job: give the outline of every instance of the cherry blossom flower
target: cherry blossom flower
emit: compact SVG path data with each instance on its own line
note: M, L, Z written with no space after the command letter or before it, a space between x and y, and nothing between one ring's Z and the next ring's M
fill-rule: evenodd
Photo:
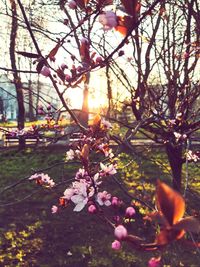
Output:
M82 180L74 182L72 188L73 186L74 191L74 195L71 197L71 201L76 205L74 209L74 211L80 212L78 211L80 211L84 208L87 203L90 197L91 198L94 194L94 188L90 187L89 183L87 183L83 178Z
M68 200L72 199L71 198L74 194L74 189L72 188L68 188L64 191L64 195L63 198Z
M104 118L101 120L101 124L102 124L104 128L109 129L113 128L112 127L111 123L108 121L107 122Z
M49 174L43 174L45 173L37 174L37 173L35 174L30 177L29 176L29 180L35 180L37 184L38 183L40 185L45 185L49 187L53 187L55 186L55 182L47 175Z
M190 161L198 162L196 161L200 160L200 158L197 154L190 150L186 153L186 158Z
M96 173L93 178L94 184L97 186L101 184L102 182L100 179L100 174L98 173Z
M103 29L106 30L110 30L115 27L117 26L117 18L116 14L112 11L107 11L99 15L99 22L103 25Z
M51 209L51 210L53 214L56 213L57 213L58 209L58 207L54 205L53 205Z
M102 172L103 175L113 175L117 173L117 172L113 164L111 164L108 166L107 166L102 163L100 163L100 165Z
M78 212L82 210L85 206L87 204L88 200L87 194L82 194L84 195L79 194L81 195L75 195L71 197L71 201L76 205L74 209L72 210Z
M105 157L113 158L114 156L113 152L112 154L112 150L113 149L109 148L108 144L103 143L99 145L98 148L98 149L104 153Z
M111 245L112 249L116 250L120 250L121 249L121 245L120 241L116 240L112 242L112 247Z
M182 139L186 139L187 137L187 135L185 134L181 134L177 132L174 132L174 135L176 139L176 142L180 141Z
M71 149L70 150L66 152L66 160L68 161L69 160L73 160L75 156L75 152Z
M125 237L126 239L128 232L127 234L127 230L123 225L119 225L115 228L114 233L115 237L120 240L124 239Z
M110 195L107 191L102 191L104 192L99 192L96 197L96 199L97 203L101 206L105 205L106 206L110 206L111 204L111 200L110 202L111 197L111 193Z
M84 178L87 179L88 176L89 178L87 171L84 170L86 169L82 169L80 168L76 174L75 177L76 180Z

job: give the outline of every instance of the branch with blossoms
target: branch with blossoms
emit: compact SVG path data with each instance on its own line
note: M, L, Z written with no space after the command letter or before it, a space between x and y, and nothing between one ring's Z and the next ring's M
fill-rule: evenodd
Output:
M117 160L109 144L110 138L109 132L111 128L111 124L97 115L94 119L87 131L83 133L79 140L72 143L70 148L66 153L66 162L70 162L74 160L79 161L82 166L77 171L72 182L64 191L58 200L58 204L52 205L52 213L55 214L62 211L72 205L74 212L80 212L86 208L89 214L94 214L107 223L114 231L115 240L112 242L111 246L114 250L118 250L122 248L123 243L128 243L133 249L145 251L156 251L164 248L172 242L181 240L183 244L189 244L194 247L200 247L200 243L194 244L184 239L186 232L192 232L196 233L200 232L200 224L197 218L191 216L183 218L185 211L185 201L181 195L162 182L158 180L156 191L156 206L154 210L143 217L143 221L148 221L153 224L156 223L156 230L154 242L149 242L142 237L135 234L130 233L131 225L137 218L137 209L134 203L126 203L116 196L102 188L104 183L117 173ZM42 174L34 174L28 180L33 181L40 186L53 189L56 184L48 175ZM156 262L160 264L162 258L152 258L149 263L150 267Z

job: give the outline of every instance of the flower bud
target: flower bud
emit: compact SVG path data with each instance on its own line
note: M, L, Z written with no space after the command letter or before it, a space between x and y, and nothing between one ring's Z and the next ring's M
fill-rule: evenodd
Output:
M161 262L161 258L160 257L158 258L154 258L154 257L150 259L148 263L148 267L159 267Z
M42 70L40 71L40 75L41 74L46 77L48 77L49 76L51 72L49 68L47 66L43 66Z
M65 76L65 80L69 82L71 78L71 76L67 74Z
M127 230L123 225L119 225L115 228L114 233L115 237L119 239L120 240L121 240L127 237Z
M135 214L135 209L132 207L127 207L126 212L125 210L125 215L130 218L131 216L132 218Z
M120 50L118 53L119 58L120 57L124 55L125 54L123 50Z
M101 56L97 56L99 57L96 57L96 64L101 63L103 60Z
M88 208L88 212L93 214L94 213L97 211L96 206L92 204L92 206L91 204Z
M121 243L117 240L116 240L112 242L112 247L111 245L112 249L116 250L120 250L121 248Z
M68 7L72 9L73 9L73 10L77 8L77 5L75 1L71 0L70 2L69 0Z
M111 202L113 206L116 206L114 207L118 206L119 202L119 199L116 197L112 197L112 202Z

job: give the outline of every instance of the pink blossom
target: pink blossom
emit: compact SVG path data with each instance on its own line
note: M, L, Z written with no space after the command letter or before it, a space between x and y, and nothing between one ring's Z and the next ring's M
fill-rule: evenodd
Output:
M127 234L127 230L123 225L119 225L115 228L114 233L115 237L120 240L124 239L125 237L126 239L128 232Z
M50 69L46 66L43 66L42 70L40 71L40 75L41 74L46 77L48 77L51 73Z
M63 198L68 200L72 199L71 198L74 194L74 189L72 188L68 188L64 191L64 195Z
M91 213L95 213L97 211L96 206L92 204L92 206L91 204L88 208L88 212Z
M148 267L159 267L161 263L161 258L159 257L160 258L156 258L152 257L149 261L148 263Z
M72 0L68 2L68 7L72 9L76 9L77 7L77 5L75 1Z
M110 30L115 27L117 26L117 18L116 14L112 11L107 11L99 15L99 22L103 25L103 29L106 30Z
M89 175L88 174L85 170L86 169L82 169L80 168L76 174L75 179L78 179L85 178Z
M40 185L45 185L49 187L53 187L55 186L55 182L47 175L49 174L43 174L45 173L37 174L37 173L35 174L30 177L29 176L29 180L35 180L37 184L38 183Z
M100 163L100 166L103 173L103 175L112 175L116 174L117 171L116 170L113 164L111 164L108 166L107 166L102 163Z
M54 205L53 205L51 209L51 210L53 214L56 213L57 213L58 209L58 207Z
M129 217L133 217L131 216L135 215L135 209L132 207L127 207L126 211L125 212L126 216Z
M93 188L89 188L90 185L85 181L87 180L82 179L79 181L77 181L72 184L73 186L74 191L74 195L71 197L71 201L76 205L74 209L74 211L76 211L78 212L82 210L88 202L89 198L93 196L94 194L94 190Z
M100 150L104 153L105 157L113 158L114 156L113 152L112 154L112 150L113 149L109 148L108 144L104 143L103 143L98 146L99 150Z
M66 160L68 161L69 160L73 160L75 156L75 152L71 149L70 150L66 152Z
M112 249L116 250L120 250L121 249L121 245L120 241L116 240L112 242Z
M191 161L197 162L199 159L200 161L200 159L199 155L195 153L191 150L189 150L186 154L186 158L190 161Z
M78 195L74 195L71 197L71 201L76 205L74 209L72 210L78 212L82 210L85 206L87 204L88 200L87 194L85 195L81 195L82 194Z
M111 197L111 193L110 195L107 191L102 191L104 192L99 192L96 197L96 199L97 203L101 206L105 205L106 206L110 206L111 204L111 200L110 202Z

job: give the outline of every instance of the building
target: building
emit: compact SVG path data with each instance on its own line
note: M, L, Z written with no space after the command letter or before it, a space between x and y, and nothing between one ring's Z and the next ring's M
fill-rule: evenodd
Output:
M14 84L11 83L11 82L6 75L2 74L4 75L0 75L0 119L1 121L6 119L7 120L15 120L17 119L18 109L16 95L16 90Z

